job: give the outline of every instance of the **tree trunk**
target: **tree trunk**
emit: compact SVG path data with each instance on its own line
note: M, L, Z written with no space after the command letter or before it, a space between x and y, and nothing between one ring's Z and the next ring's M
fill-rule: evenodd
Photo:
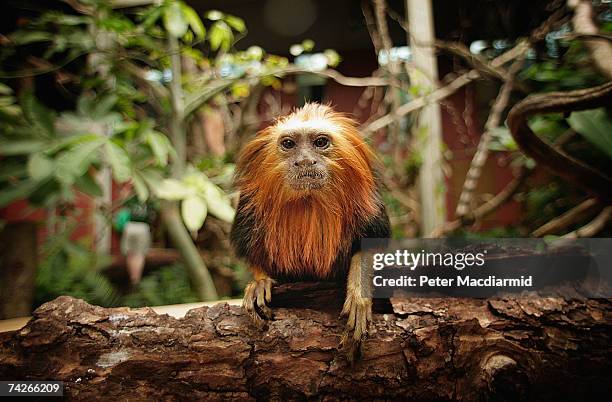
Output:
M34 294L35 280L37 268L37 239L36 222L21 222L7 225L0 233L0 319L28 316L31 312Z
M203 260L196 246L190 237L181 219L177 203L172 201L162 201L160 210L163 221L174 245L181 255L189 275L190 281L194 289L200 300L204 301L217 300L218 296L212 277Z
M429 299L393 300L377 306L371 333L365 344L362 359L351 367L337 348L344 322L337 317L343 294L332 284L295 283L275 286L273 299L275 316L266 329L257 329L239 307L223 304L191 310L182 320L156 314L149 309L101 308L67 297L61 297L40 307L22 331L0 334L0 380L52 379L65 381L65 394L71 400L253 400L257 399L300 400L372 399L474 401L495 400L605 400L611 391L612 357L610 342L612 334L612 303L608 300L567 300L558 298L476 299Z
M190 281L200 299L204 301L216 300L218 296L211 276L195 245L191 239L187 230L184 226L176 202L162 201L161 206L161 215L174 245L181 254L189 275ZM167 51L170 55L172 78L170 85L170 98L172 109L169 124L170 137L177 156L172 161L171 169L173 177L180 180L184 173L187 159L186 150L185 116L184 95L181 80L182 73L180 48L178 39L169 34Z

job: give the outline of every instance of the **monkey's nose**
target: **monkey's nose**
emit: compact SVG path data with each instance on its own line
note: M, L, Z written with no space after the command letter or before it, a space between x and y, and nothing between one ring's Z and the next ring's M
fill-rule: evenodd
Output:
M301 159L294 162L294 166L298 166L303 167L311 166L316 164L316 160L308 158L303 158L305 159Z

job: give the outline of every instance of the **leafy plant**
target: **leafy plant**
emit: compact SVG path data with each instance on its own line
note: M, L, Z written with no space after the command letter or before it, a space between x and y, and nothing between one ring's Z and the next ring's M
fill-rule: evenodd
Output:
M569 124L575 131L581 135L592 145L607 155L609 159L612 159L612 122L603 107L598 109L581 111L577 112L572 112L570 116L567 120Z
M71 202L77 189L96 197L102 196L102 189L95 177L101 169L109 168L116 183L130 183L140 202L159 197L162 217L175 246L181 253L199 298L215 298L215 292L210 277L181 220L176 201L181 200L183 221L191 231L198 230L209 213L227 221L231 220L234 214L227 197L211 176L187 167L186 136L190 120L204 105L238 103L248 97L255 86L280 87L280 78L294 67L286 58L268 54L257 45L240 52L232 47L247 32L243 19L215 10L204 13L202 19L185 1L165 0L134 8L114 8L115 3L108 0L69 1L74 10L68 12L48 11L20 26L19 30L8 36L9 44L0 50L3 67L0 76L6 79L23 75L22 53L41 60L46 67L25 72L26 75L63 74L69 77L72 93L78 93L73 110L55 111L45 106L32 94L23 96L18 103L7 85L0 87L0 122L3 134L0 144L0 208L18 199L27 198L35 207ZM340 61L332 52L326 52L331 64ZM186 73L185 64L195 67L193 73ZM180 194L169 191L173 185Z
M183 266L179 264L176 264L160 268L154 272L144 277L133 292L125 296L121 300L121 304L133 307L166 305L173 304L197 302L198 300L197 296L190 286L189 279Z
M156 190L156 194L159 198L174 201L181 201L181 214L184 222L188 229L195 232L202 226L207 215L209 213L220 219L232 223L235 213L226 194L203 173L194 169L190 169L189 173L185 175L181 181L174 179L166 179L161 182Z
M76 112L66 112L58 114L44 106L30 93L24 95L19 104L11 96L11 88L3 87L5 101L0 97L0 114L5 134L0 141L0 154L3 165L12 167L8 173L0 178L0 208L18 199L27 198L36 206L50 206L59 201L71 201L74 197L73 188L95 197L103 195L94 173L104 164L109 165L117 182L122 183L131 179L152 168L162 168L168 163L168 155L174 155L174 150L165 136L153 130L148 121L138 122L124 120L121 115L111 110L118 98L111 95L99 98L97 102L85 95L79 99ZM145 199L142 189L138 194Z
M71 241L65 233L56 237L48 244L43 253L43 258L36 276L35 307L62 295L68 295L86 300L91 303L108 307L117 305L119 301L119 296L111 283L98 270L109 263L109 259L90 251L85 247Z

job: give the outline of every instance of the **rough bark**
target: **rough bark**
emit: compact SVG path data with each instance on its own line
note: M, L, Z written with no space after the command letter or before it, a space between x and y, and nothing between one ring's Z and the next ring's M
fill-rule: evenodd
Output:
M221 303L209 308L193 309L182 320L154 313L151 309L101 308L67 297L61 297L40 307L26 327L19 331L0 334L0 380L53 379L65 381L65 393L70 400L217 400L294 399L331 400L344 399L451 400L604 400L611 392L612 356L610 342L612 334L612 304L610 300L518 299L430 299L394 300L377 306L371 336L366 340L363 358L351 368L337 348L343 329L338 313L343 295L331 284L309 284L299 283L275 287L275 317L264 330L257 330L239 307Z

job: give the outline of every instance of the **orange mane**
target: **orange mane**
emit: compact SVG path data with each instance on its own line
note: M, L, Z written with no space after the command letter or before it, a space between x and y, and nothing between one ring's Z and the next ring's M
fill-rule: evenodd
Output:
M295 275L308 275L320 278L328 277L338 256L349 252L351 243L360 223L374 216L378 207L375 200L375 183L373 174L374 154L361 137L353 120L342 114L333 111L330 107L317 104L308 104L258 133L254 139L246 145L237 163L237 185L247 201L241 208L254 214L257 218L256 230L263 234L263 246L267 261L260 261L260 268L272 276L276 274ZM288 127L299 127L305 124L319 124L331 138L334 146L329 157L330 183L318 190L296 191L286 185L280 156L277 147L277 137Z

